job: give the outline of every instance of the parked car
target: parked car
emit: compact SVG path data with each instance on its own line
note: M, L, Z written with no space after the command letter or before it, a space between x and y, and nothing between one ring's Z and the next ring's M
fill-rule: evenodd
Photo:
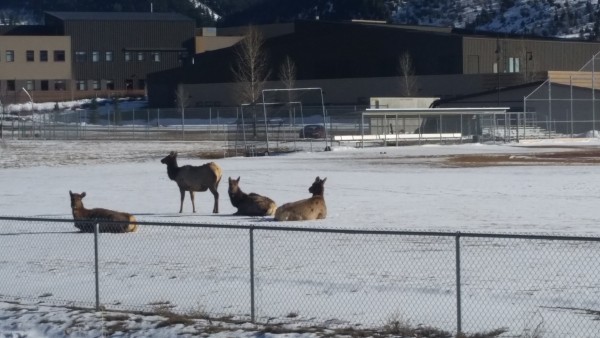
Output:
M300 130L299 137L302 138L325 138L325 127L321 125L305 125L304 128Z

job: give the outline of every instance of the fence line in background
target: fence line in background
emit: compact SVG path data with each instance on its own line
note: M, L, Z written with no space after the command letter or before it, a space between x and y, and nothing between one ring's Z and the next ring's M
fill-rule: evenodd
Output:
M15 276L16 280L0 282L0 298L27 298L88 304L97 309L126 309L149 308L158 300L184 312L191 307L190 300L200 300L210 315L230 315L247 316L254 322L265 322L273 319L288 320L326 321L334 318L347 324L382 325L395 312L424 324L456 332L480 332L503 328L512 333L523 329L521 320L540 314L535 324L545 325L545 337L565 336L592 337L600 330L599 315L600 237L410 231L332 229L281 226L140 222L140 232L132 234L82 234L74 231L73 220L0 216L0 245L4 248L0 256L0 275ZM71 287L69 293L62 293L60 285L70 278L86 291ZM94 239L93 251L84 242L85 237ZM140 295L155 297L138 304ZM85 273L87 264L94 265L94 272ZM68 275L72 269L81 269L81 274Z
M265 108L265 113L248 108L226 107L186 108L184 114L178 109L145 109L92 111L88 109L40 112L16 115L0 114L0 137L12 139L56 139L160 140L214 141L223 142L224 148L245 152L249 149L282 151L298 149L298 143L313 142L312 137L302 134L303 126L317 124L326 126L325 138L319 140L327 145L335 136L364 135L396 135L383 141L383 145L394 145L411 144L416 141L401 136L406 134L439 133L461 133L460 140L454 142L502 141L506 142L530 139L568 137L598 137L597 133L590 133L597 122L587 116L578 117L573 114L544 115L539 112L511 112L491 117L482 116L412 117L378 118L362 121L361 114L368 106L327 106L324 115L321 106L279 106ZM419 139L418 143L437 141Z

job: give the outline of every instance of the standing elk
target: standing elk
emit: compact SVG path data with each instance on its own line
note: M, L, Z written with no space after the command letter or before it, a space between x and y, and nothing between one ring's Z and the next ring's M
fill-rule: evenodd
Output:
M99 224L99 232L105 232L124 233L137 231L138 227L136 219L134 216L128 213L100 208L86 209L83 204L82 199L86 196L86 192L78 193L73 193L69 190L73 217L75 221L75 227L84 232L94 232L94 228L95 224Z
M327 178L321 179L317 176L315 180L308 191L314 195L310 198L294 202L287 203L276 209L274 219L278 221L299 221L306 220L325 219L327 214L327 210L324 198L324 184Z
M202 191L210 190L214 197L214 202L213 213L218 213L218 204L219 194L217 189L221 179L222 173L220 166L213 162L207 163L200 166L196 166L186 165L179 167L177 163L177 152L173 151L161 160L162 163L167 165L167 173L169 178L177 183L180 191L180 208L179 213L182 213L183 204L185 193L187 190L189 192L194 214L196 212L195 208L194 195L195 191L204 192Z
M232 205L239 210L233 215L260 216L265 216L274 215L276 208L276 203L268 197L253 193L248 194L243 192L239 186L240 177L233 179L229 176L229 185L228 192Z

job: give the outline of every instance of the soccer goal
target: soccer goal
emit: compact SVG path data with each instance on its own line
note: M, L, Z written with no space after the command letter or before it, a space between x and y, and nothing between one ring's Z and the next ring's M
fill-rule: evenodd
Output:
M316 149L321 148L326 150L330 149L327 126L327 115L324 104L323 92L321 88L293 88L289 89L262 89L262 102L251 104L242 104L239 115L237 119L234 145L237 152L242 151L248 156L268 154L272 152L281 152L294 151L308 147ZM322 137L312 138L312 134L303 133L305 126L321 125L325 133Z

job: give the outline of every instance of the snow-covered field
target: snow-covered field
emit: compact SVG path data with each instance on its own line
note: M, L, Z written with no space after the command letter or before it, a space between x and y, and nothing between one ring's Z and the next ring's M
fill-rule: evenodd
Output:
M210 142L160 142L20 141L6 140L0 143L0 215L70 219L69 191L86 192L85 205L133 212L140 221L217 224L226 229L201 229L186 227L142 226L137 234L100 235L101 299L109 308L166 306L178 310L237 315L246 319L249 313L248 232L231 225L285 226L342 229L521 234L551 234L599 237L597 203L600 187L597 182L600 166L567 161L562 163L488 166L460 166L448 160L458 154L512 154L516 157L600 146L598 139L505 145L493 144L436 145L358 149L335 146L331 152L300 152L288 155L211 159L223 167L219 215L212 214L212 194L196 193L196 214L191 213L191 205L186 195L183 214L178 214L179 194L176 184L168 179L165 166L159 160L172 150L179 151L179 164L201 164L210 160L195 157L204 150L221 146ZM393 317L413 326L430 325L452 332L456 330L455 237L354 235L261 230L255 233L257 317L274 322L287 320L335 325L383 325ZM561 242L537 240L463 238L463 328L467 333L506 328L506 337L519 335L540 325L545 331L544 337L595 337L599 331L598 243ZM1 222L0 293L4 299L19 299L20 305L5 303L0 308L0 332L30 334L51 326L48 336L77 336L85 328L99 335L108 321L73 311L33 303L24 305L27 299L94 305L93 235L76 233L71 223L29 223ZM325 187L328 215L326 220L280 224L267 217L236 217L227 195L227 178L240 176L242 190L267 195L279 204L308 197L307 189L316 176L327 177ZM173 326L160 331L146 317L129 320L127 330L139 330L139 336L166 336L185 333L189 326ZM250 333L233 333L237 327L227 329L223 336L242 336Z

